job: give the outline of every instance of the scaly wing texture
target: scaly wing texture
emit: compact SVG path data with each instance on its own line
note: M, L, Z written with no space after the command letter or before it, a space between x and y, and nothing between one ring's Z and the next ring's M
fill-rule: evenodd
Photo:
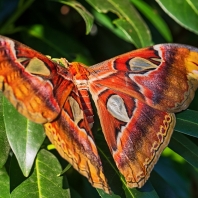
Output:
M67 81L61 76L56 74L59 67L49 59L43 55L31 49L26 46L5 37L0 36L0 88L4 94L17 109L18 111L29 119L35 122L39 123L43 123L51 121L60 113L60 109L68 95L73 87L73 83L71 81ZM68 87L67 91L61 90L60 91L61 87Z
M95 145L90 127L93 123L93 114L87 90L86 89L86 83L83 90L80 86L86 77L82 73L87 70L79 65L69 64L64 68L55 63L43 55L35 51L20 43L5 37L0 36L0 88L4 94L17 109L21 114L35 122L44 124L45 130L47 135L63 158L72 164L74 168L78 170L82 175L86 176L93 186L97 188L101 188L108 193L110 192L106 179L103 173L102 164ZM79 87L77 88L72 78L80 79Z
M132 96L153 107L163 111L172 112L178 112L188 107L194 96L194 93L198 85L197 77L198 63L198 49L188 46L173 44L160 44L152 47L133 51L119 56L96 65L90 68L91 75L90 78L92 83L117 90Z
M65 104L61 111L61 113L57 119L53 122L44 124L45 129L46 133L51 141L55 146L63 158L65 158L68 162L72 164L74 168L80 172L83 175L88 178L89 181L94 187L102 189L106 192L111 192L103 172L102 164L95 145L91 130L89 126L89 122L87 121L86 116L83 111L83 107L78 94L78 90L74 88L68 99Z
M198 53L197 49L187 46L166 44L138 50L113 58L88 69L79 63L70 63L65 62L65 68L61 67L43 55L19 43L5 37L0 36L0 88L4 94L18 110L23 115L35 122L44 124L45 130L49 138L56 147L60 154L68 161L82 174L87 177L93 186L104 190L109 193L110 191L102 169L102 165L95 145L92 133L90 129L93 123L93 113L88 93L88 88L91 93L96 104L104 134L115 161L120 171L125 177L127 182L130 187L141 187L148 178L153 167L160 155L163 149L167 146L174 128L175 122L175 118L173 113L186 109L193 98L198 85Z
M109 147L118 168L125 178L129 187L142 187L147 180L154 165L158 159L163 149L167 146L174 128L175 122L175 118L173 113L186 109L194 97L194 93L198 85L198 50L194 48L187 46L172 44L164 44L151 47L130 52L106 61L89 68L90 74L90 83L89 87L96 105L104 134Z

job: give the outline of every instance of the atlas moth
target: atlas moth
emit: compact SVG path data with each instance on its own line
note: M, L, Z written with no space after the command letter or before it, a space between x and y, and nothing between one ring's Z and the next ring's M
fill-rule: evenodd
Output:
M95 103L104 135L107 143L118 169L125 179L130 188L143 186L149 177L151 172L161 153L168 144L174 129L176 120L174 113L184 110L188 107L193 98L198 85L198 49L193 47L179 44L160 44L126 53L89 67L77 62L69 63L66 59L54 60L14 40L0 36L0 87L3 93L22 115L34 122L42 124L48 137L63 158L67 160L76 170L86 177L93 186L103 190L108 193L111 191L103 171L102 163L95 144L92 129L94 121L94 115L90 95Z

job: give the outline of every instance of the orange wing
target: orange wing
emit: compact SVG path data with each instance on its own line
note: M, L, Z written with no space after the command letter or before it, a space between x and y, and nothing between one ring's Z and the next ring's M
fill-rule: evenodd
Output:
M60 154L77 169L80 173L86 177L94 187L102 189L108 193L110 192L107 182L103 173L101 161L96 148L91 130L93 122L93 113L88 92L90 91L97 107L103 131L108 145L120 172L124 175L130 187L141 187L148 178L153 167L160 155L163 149L167 146L174 128L175 122L175 118L173 113L186 109L193 98L198 85L198 50L188 46L170 44L158 45L148 48L137 50L114 58L89 68L79 63L73 63L69 64L65 59L62 59L63 67L49 59L43 55L19 43L5 37L0 36L0 88L4 94L18 110L23 115L35 122L44 124L45 130L49 138L56 147Z
M86 83L82 86L82 82L87 81L87 76L88 70L79 64L69 64L65 59L61 60L64 64L65 67L62 67L43 55L13 40L0 36L0 88L4 94L17 109L21 114L35 122L39 123L43 123L47 135L63 158L65 158L76 169L89 180L92 185L97 188L100 188L109 193L110 190L103 172L102 164L95 145L92 133L90 129L93 123L93 114Z
M90 74L90 84L89 88L95 102L98 112L104 134L109 147L118 168L125 178L129 187L142 187L149 177L154 165L157 161L162 151L168 144L175 125L175 117L173 113L186 109L194 97L194 93L198 85L198 49L187 46L172 44L164 44L151 47L130 52L103 62L94 66L89 68Z
M91 130L89 124L83 111L83 107L79 97L78 96L78 91L75 87L64 105L58 118L54 122L44 124L45 129L46 133L50 140L55 146L63 158L64 158L77 170L83 175L88 178L89 181L94 187L102 189L109 194L110 190L103 172L102 164L99 156L97 150Z
M17 109L19 112L29 119L35 122L40 123L50 122L56 118L60 112L60 110L68 95L74 86L71 80L66 81L63 77L56 74L60 67L49 59L43 55L31 49L26 46L5 37L0 36L0 88L4 94ZM61 87L66 87L69 89L60 91Z

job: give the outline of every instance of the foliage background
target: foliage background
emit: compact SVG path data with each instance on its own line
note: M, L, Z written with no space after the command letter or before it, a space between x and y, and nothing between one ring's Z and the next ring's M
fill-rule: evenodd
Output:
M121 1L115 0L95 0L63 1L57 0L53 1L45 0L0 0L0 33L23 43L45 54L55 57L65 57L70 61L78 61L90 65L97 63L112 57L134 49L159 43L171 42L188 44L198 47L198 4L196 0L180 0L176 1L166 0L125 0ZM86 179L80 175L62 159L55 150L46 151L50 148L49 141L45 137L42 126L30 122L16 112L5 98L1 96L0 117L0 197L36 197L78 197L133 197L137 198L160 197L179 197L183 198L190 197L198 197L198 140L198 93L187 111L177 114L177 124L169 146L163 153L152 174L150 179L142 189L129 189L117 171L104 142L97 118L93 129L100 155L103 159L107 177L114 194L108 195L101 191L92 188ZM56 176L66 167L66 172L59 177Z

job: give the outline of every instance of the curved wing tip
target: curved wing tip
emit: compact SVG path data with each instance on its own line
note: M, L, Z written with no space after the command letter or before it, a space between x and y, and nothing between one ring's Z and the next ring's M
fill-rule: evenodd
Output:
M184 44L174 43L166 43L162 44L157 44L153 46L154 49L158 49L162 46L163 48L163 46L166 47L170 47L183 48L181 47L185 48L190 49L188 50L198 52L198 48L196 48L196 47Z

